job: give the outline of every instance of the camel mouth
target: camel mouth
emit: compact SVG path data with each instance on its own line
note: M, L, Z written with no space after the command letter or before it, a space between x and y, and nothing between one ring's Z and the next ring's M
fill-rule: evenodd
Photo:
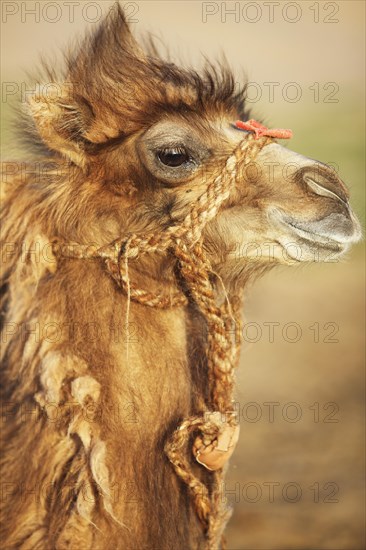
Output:
M291 221L286 221L285 224L291 228L292 232L298 236L301 240L306 242L310 244L316 245L327 250L341 253L348 247L348 243L341 242L336 238L325 233L319 233L315 231L311 228L311 224L307 227L301 226Z
M307 221L299 220L275 207L270 212L270 217L278 228L286 231L286 243L291 236L297 244L303 245L309 249L315 249L331 252L340 255L344 253L349 249L350 245L360 240L361 236L361 231L359 225L351 211L346 215L337 213L333 213L319 220L311 220Z

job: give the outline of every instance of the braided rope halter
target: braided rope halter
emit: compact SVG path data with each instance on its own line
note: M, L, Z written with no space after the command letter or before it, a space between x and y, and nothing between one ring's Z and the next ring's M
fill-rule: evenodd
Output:
M183 221L167 228L165 232L159 235L152 233L144 235L131 234L99 248L93 248L87 245L54 243L54 253L60 256L85 259L102 258L108 271L130 299L150 307L167 308L182 306L193 301L207 323L207 335L206 351L210 399L207 404L201 396L199 413L184 420L165 443L165 452L179 478L187 485L195 506L197 514L205 530L208 550L219 548L221 536L230 512L224 505L223 485L224 465L232 452L238 436L238 423L234 409L233 391L234 387L234 372L239 360L240 344L232 335L240 326L239 318L242 307L242 296L231 308L226 301L221 307L216 304L216 293L210 278L213 272L203 249L202 233L207 223L214 218L236 184L238 172L252 161L263 147L272 142L274 138L288 139L292 134L290 130L270 130L253 119L247 122L237 121L234 126L248 132L226 161L224 168L195 203ZM137 258L143 254L153 252L171 253L176 259L180 274L186 286L186 291L168 295L163 292L153 293L138 287L128 279L128 260ZM212 472L212 482L209 489L194 473L188 446L194 433L201 433L195 440L193 450L196 460Z

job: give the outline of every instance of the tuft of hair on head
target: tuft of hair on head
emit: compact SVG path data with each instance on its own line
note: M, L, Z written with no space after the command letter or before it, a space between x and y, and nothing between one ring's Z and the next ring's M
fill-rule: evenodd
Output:
M90 32L65 55L65 68L59 75L44 62L43 69L48 81L45 85L40 84L35 92L28 97L26 111L32 122L26 126L25 132L29 141L39 145L39 137L45 147L45 152L55 151L83 168L87 161L87 153L98 145L122 138L148 127L167 113L179 113L184 115L194 112L201 116L213 111L219 113L232 112L239 118L245 117L245 87L237 88L233 75L226 61L214 64L207 61L201 73L191 69L181 68L175 64L162 58L152 39L144 52L132 34L121 6L117 3L96 28Z

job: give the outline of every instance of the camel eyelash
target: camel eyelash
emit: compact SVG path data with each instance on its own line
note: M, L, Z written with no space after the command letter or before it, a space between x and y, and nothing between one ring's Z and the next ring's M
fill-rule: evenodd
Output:
M187 164L192 164L194 161L190 155L184 147L170 147L159 150L157 153L157 157L161 164L167 167L174 168L178 168L183 166L187 166Z
M171 146L173 147L168 147L160 149L158 152L158 154L162 153L166 154L179 155L188 154L187 150L183 147L177 147Z

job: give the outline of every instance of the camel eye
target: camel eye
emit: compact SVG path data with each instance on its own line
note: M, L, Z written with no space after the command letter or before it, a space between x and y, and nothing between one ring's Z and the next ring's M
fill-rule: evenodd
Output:
M171 186L190 181L197 173L207 159L211 156L211 152L204 143L201 137L197 135L195 130L181 123L165 120L155 124L146 130L136 142L136 149L142 163L147 171L161 184Z
M173 167L178 167L191 161L190 156L184 148L180 148L169 148L158 151L157 156L161 163L166 166Z

